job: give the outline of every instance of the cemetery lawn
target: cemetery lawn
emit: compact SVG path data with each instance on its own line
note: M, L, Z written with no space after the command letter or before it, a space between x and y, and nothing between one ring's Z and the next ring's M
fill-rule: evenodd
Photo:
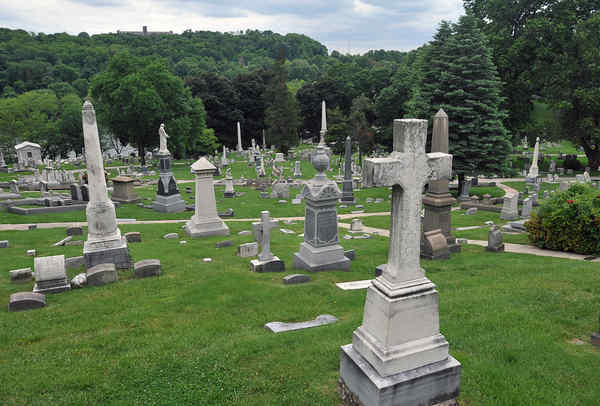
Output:
M237 244L251 241L251 236L237 236L237 231L250 229L249 223L228 223L232 236L189 240L178 224L120 225L121 232L141 231L143 242L129 246L134 261L160 257L164 273L159 278L134 279L129 271L120 271L118 283L101 287L90 287L47 296L47 308L19 313L0 312L0 381L0 403L7 405L46 405L115 404L138 405L341 405L337 391L340 346L352 342L352 332L361 324L366 291L342 291L333 283L371 278L376 265L386 261L388 238L378 237L367 240L340 240L345 249L356 249L357 256L350 271L313 273L308 284L284 286L281 277L298 271L291 269L292 256L301 240L297 235L272 234L272 251L286 262L287 272L275 274L257 274L249 271L248 259L235 256ZM462 363L461 405L594 405L600 396L597 374L600 352L589 343L590 334L598 329L597 316L600 305L600 274L595 263L508 253L488 253L482 247L466 246L448 261L422 261L422 266L439 290L441 331L450 343L450 353ZM6 304L11 293L31 290L33 283L9 284L8 270L32 266L34 260L24 254L27 249L37 248L39 256L63 254L69 257L81 255L81 247L49 247L65 235L64 229L40 229L29 231L0 232L0 240L9 239L11 248L2 249L0 295ZM271 321L305 321L321 314L332 314L340 319L337 324L275 335L264 329L264 324ZM161 237L168 232L178 232L187 245ZM215 242L228 238L234 241L233 247L215 249ZM302 233L302 222L283 226ZM82 271L69 270L69 278ZM213 262L203 263L205 257L213 258Z

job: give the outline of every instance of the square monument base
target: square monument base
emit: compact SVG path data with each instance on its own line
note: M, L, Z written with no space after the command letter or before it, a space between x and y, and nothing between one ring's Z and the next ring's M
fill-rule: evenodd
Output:
M192 219L186 222L184 229L187 234L193 238L205 237L210 236L224 236L229 235L229 229L223 221L218 218L212 219L202 219L198 221L194 221L194 217Z
M446 360L403 372L387 377L381 377L373 367L349 344L341 347L340 358L340 376L339 387L344 406L379 406L414 405L434 405L438 404L451 405L459 394L461 367L460 363L449 355Z
M332 270L341 270L346 271L350 269L351 260L344 256L344 248L337 244L324 247L313 247L305 242L302 242L298 253L294 253L293 260L293 267L296 269L302 269L313 272Z
M285 272L285 263L276 256L273 256L273 258L267 261L261 261L257 259L250 260L251 271L260 273L267 272Z
M113 263L117 269L130 269L131 265L131 260L127 245L126 237L122 237L121 242L110 248L102 248L90 247L87 242L84 245L83 253L85 266L87 270L99 264Z
M185 201L181 198L180 194L175 194L168 196L156 195L156 200L153 202L152 209L159 212L166 213L177 213L185 211L186 207Z

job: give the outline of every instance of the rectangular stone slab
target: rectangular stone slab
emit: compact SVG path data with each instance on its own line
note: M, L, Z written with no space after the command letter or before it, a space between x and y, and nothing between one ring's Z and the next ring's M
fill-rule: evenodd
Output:
M19 292L11 295L9 300L8 311L11 312L27 310L35 309L43 307L46 305L46 300L45 295L40 293L26 292Z
M65 255L56 255L58 256L36 257L34 260L35 277L37 282L40 282L50 280L57 280L66 279Z
M275 333L279 333L283 332L303 329L325 325L334 323L339 320L334 316L325 314L317 316L314 320L303 322L288 323L282 322L271 322L264 325L266 329Z
M372 280L370 279L368 280L363 280L347 282L340 283L336 283L337 287L343 290L356 290L365 289L372 285Z

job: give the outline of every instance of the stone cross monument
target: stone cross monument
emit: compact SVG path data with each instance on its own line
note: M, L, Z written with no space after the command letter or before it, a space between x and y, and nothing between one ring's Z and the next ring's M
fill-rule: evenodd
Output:
M82 110L82 119L88 180L88 195L89 201L86 208L86 214L88 225L88 238L85 242L83 250L85 265L88 269L98 264L107 263L113 263L118 269L130 269L130 257L125 237L121 233L117 225L116 214L114 204L109 198L105 178L103 162L98 133L95 111L91 102L85 100Z
M345 160L344 179L342 185L342 195L341 202L345 204L353 204L355 201L353 193L352 176L352 160L351 143L351 139L349 135L345 142Z
M535 183L539 174L538 164L539 146L539 141L541 140L537 136L534 148L534 149L531 166L530 165L529 171L527 175L526 181L530 183Z
M431 259L435 259L448 257L449 253L460 252L460 245L456 243L456 239L451 233L451 206L457 201L449 194L448 179L430 180L427 194L423 199L425 211L425 216L423 222L423 233L430 233L427 237L423 236L421 247L421 256ZM433 118L433 127L431 152L437 152L448 153L448 116L441 108ZM445 245L439 237L438 233L431 233L438 229L446 241Z
M250 260L251 270L255 272L271 272L284 271L285 267L284 262L279 259L278 257L273 255L270 249L270 230L278 226L278 220L271 220L270 217L269 211L261 211L261 221L252 223L253 234L256 240L261 246L261 251L258 256L258 259Z
M294 268L312 271L335 270L349 270L351 261L344 255L344 249L339 245L336 202L341 197L341 193L336 183L328 179L325 173L329 165L329 158L324 144L319 144L312 158L312 164L318 173L304 187L302 194L306 201L304 231L304 242L300 244L299 252L295 253L293 259Z
M213 181L213 175L217 168L203 156L190 167L195 176L195 213L190 220L186 222L184 229L188 235L194 238L215 235L229 235L229 229L219 217L217 213Z
M237 150L238 152L242 152L243 150L241 136L241 130L240 123L238 120L237 125Z
M425 275L420 265L420 237L421 229L420 212L423 186L431 180L449 178L451 173L452 156L441 152L425 154L425 144L427 133L427 120L405 119L394 121L394 150L388 158L370 158L365 160L363 173L367 186L392 186L392 206L388 263L384 266L382 275L376 278L368 289L362 325L354 332L352 344L341 346L340 387L344 400L356 397L363 405L428 405L453 399L458 395L461 366L448 352L448 343L439 330L438 297L436 287Z
M153 210L164 213L172 213L183 212L185 209L185 202L182 198L179 192L176 180L171 170L171 155L167 148L167 139L169 138L164 128L164 124L161 124L158 131L160 139L160 147L157 155L159 159L160 169L158 184L157 194L152 206Z

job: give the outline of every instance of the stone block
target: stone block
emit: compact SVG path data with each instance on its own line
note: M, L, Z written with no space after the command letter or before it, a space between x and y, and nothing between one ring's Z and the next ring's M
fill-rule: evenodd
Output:
M164 239L178 239L179 237L178 233L168 233L163 236Z
M98 264L90 268L86 271L87 284L91 286L100 286L118 281L118 274L114 263L105 263L101 264Z
M71 241L73 237L71 236L67 236L67 237L53 244L52 246L56 247L59 246L64 246L67 242Z
M75 257L67 258L65 261L65 265L67 269L73 269L83 267L85 264L84 257L82 256L77 256L79 257Z
M9 300L8 309L9 312L13 312L20 311L36 309L46 306L46 299L44 294L31 292L19 292L11 295Z
M25 268L21 269L18 269L9 271L10 277L11 282L16 283L27 282L32 280L32 272L31 268Z
M28 230L33 230L37 229L37 225L35 224L31 224L29 225L28 226Z
M64 255L56 255L58 256L36 257L34 260L34 265L36 284L34 285L33 292L38 293L59 293L71 289L70 285L67 280L66 268Z
M345 250L344 252L344 256L350 260L352 261L354 260L356 256L354 248L350 250Z
M36 254L36 250L34 249L30 249L32 250L27 250L27 256L31 256L35 257Z
M125 234L125 237L128 243L137 243L142 242L141 233L139 232L129 232Z
M254 242L250 242L252 243L247 243L239 245L237 251L237 255L241 257L253 257L258 255L258 243Z
M325 314L317 316L314 320L303 322L290 323L280 322L270 322L264 325L266 329L275 333L278 333L303 329L321 326L334 323L338 321L336 317L332 315Z
M467 209L465 213L465 215L472 215L476 214L478 209L476 207L472 207L472 208Z
M305 283L310 281L310 277L308 275L302 274L291 274L293 275L288 275L283 278L283 283L287 285L292 284L298 284Z
M68 236L70 236L83 235L83 231L82 227L68 227L66 230L67 237Z
M281 272L285 271L285 266L284 262L280 260L277 256L273 256L272 260L265 261L261 261L257 259L251 260L250 263L251 271L261 273L272 272Z
M148 259L146 260L139 261L134 264L134 274L136 278L142 278L155 276L159 276L161 273L161 264L159 259Z
M82 246L84 245L84 241L82 240L72 240L65 243L65 246Z
M8 248L9 246L9 241L7 240L3 240L1 241L0 242L0 248Z
M221 248L226 247L233 246L233 241L231 240L223 240L225 241L220 241L216 243L216 248Z

